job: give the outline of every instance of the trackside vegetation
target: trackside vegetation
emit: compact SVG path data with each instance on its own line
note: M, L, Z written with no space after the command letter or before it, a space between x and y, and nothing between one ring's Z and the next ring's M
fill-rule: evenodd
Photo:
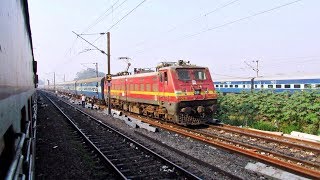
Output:
M320 90L316 90L314 91L299 91L292 94L288 92L278 93L274 93L270 91L249 92L245 92L238 94L234 94L220 95L218 99L218 111L214 118L221 119L223 123L239 126L246 126L261 130L274 131L280 131L285 133L289 133L292 131L297 131L316 135L320 135Z

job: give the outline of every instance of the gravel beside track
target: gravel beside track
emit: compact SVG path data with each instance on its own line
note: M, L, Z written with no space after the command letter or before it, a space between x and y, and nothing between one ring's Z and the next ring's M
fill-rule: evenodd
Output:
M248 162L256 163L255 161L243 156L212 147L201 142L196 141L177 134L160 129L160 131L155 133L149 132L144 129L136 129L130 127L123 122L105 114L105 111L101 110L94 110L83 108L78 105L73 105L116 129L138 141L171 160L204 179L267 179L269 178L244 169ZM168 146L177 150L179 152L175 152L165 147L151 141L150 138L159 141ZM205 163L200 163L184 157L179 151L191 156ZM205 165L206 163L214 167L209 167ZM144 135L150 137L148 138L142 137ZM226 170L226 174L222 172ZM139 133L143 135L139 135Z
M56 108L45 98L40 95L38 101L38 116L36 150L36 155L35 178L38 179L114 179L113 175L107 172L111 172L100 162L99 158L94 155L89 147L87 147L74 129L70 127L66 120Z

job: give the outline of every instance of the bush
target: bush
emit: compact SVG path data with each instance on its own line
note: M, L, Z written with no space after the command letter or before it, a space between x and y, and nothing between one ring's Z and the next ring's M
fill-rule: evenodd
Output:
M215 118L221 119L225 123L238 126L245 126L246 124L251 127L263 130L275 130L277 129L286 133L289 133L294 130L314 134L319 134L320 120L320 90L315 91L302 91L291 94L287 92L281 93L275 93L268 91L262 92L264 91L235 94L228 94L224 96L221 93L218 99L218 110Z

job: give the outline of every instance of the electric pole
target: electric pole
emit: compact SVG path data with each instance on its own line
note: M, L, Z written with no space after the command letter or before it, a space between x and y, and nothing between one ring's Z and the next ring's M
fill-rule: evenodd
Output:
M56 90L55 83L55 71L54 74L54 92Z
M256 77L259 77L259 60L254 61L256 62Z
M111 96L110 93L111 79L110 64L110 32L107 32L107 47L108 45L107 49L108 65L108 72L107 76L108 88L108 114L111 115L111 98L110 100Z
M108 88L107 97L108 103L107 101L108 109L108 114L111 115L111 101L110 96L111 98L110 93L111 82L110 65L110 32L107 32L107 53L106 53L102 50L98 48L98 47L94 45L90 42L82 37L78 34L73 31L72 32L85 41L96 49L100 51L103 54L107 55L108 63L108 73L106 78L107 80L107 84ZM103 34L105 34L104 32ZM97 66L96 67L97 69Z
M259 60L255 60L257 61L253 61L251 62L256 62L256 67L253 66L245 61L244 62L245 64L251 68L252 68L252 70L256 72L256 77L259 77Z
M98 63L94 63L96 67L96 77L98 77Z

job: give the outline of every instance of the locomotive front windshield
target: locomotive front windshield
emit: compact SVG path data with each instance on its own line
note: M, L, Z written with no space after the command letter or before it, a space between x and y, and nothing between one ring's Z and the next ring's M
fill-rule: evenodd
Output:
M190 74L188 70L186 69L177 69L177 72L179 80L190 80L191 78L190 79Z
M207 79L205 69L176 69L179 81L180 80L189 80L193 79L198 80L205 80Z
M197 80L206 80L206 75L204 69L196 69L198 70L194 70L193 73L196 81Z

